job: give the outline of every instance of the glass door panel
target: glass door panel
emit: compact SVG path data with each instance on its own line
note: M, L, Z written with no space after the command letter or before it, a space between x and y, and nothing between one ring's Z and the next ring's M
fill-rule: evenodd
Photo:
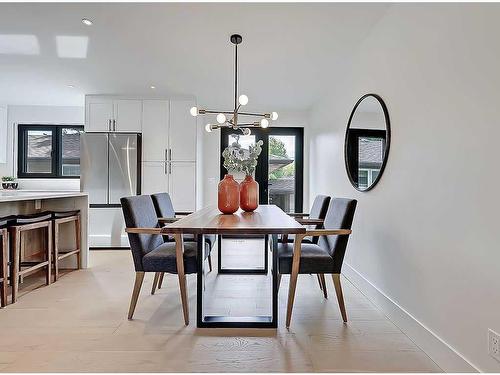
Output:
M296 168L295 159L296 137L293 135L270 135L269 139L268 176L268 186L269 204L274 204L278 206L285 212L295 212L296 185Z

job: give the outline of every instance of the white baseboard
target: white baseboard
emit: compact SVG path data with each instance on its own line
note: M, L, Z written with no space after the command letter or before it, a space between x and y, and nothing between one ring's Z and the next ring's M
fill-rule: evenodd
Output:
M342 271L343 275L374 303L378 307L384 312L386 316L404 332L411 339L439 366L446 372L481 372L478 368L468 361L467 359L415 318L408 312L380 290L351 266L344 263Z

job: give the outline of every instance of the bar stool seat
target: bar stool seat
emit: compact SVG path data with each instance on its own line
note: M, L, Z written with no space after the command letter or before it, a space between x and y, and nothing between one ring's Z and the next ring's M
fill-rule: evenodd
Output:
M41 268L46 268L46 285L51 284L52 254L52 214L48 211L35 214L27 215L17 215L7 217L7 224L10 237L11 265L12 304L17 301L19 285L19 277ZM21 256L23 243L22 238L23 233L35 230L44 228L45 260L41 261L25 261L21 262Z
M0 285L0 306L4 308L7 304L7 298L8 276L8 264L7 260L8 248L8 229L7 231L8 220L0 217Z
M54 255L53 259L54 269L54 281L57 281L59 277L59 261L73 255L77 255L77 269L81 269L81 244L80 221L80 210L72 210L70 211L52 211L50 212L53 224L53 247ZM75 237L75 245L73 249L65 251L60 251L59 240L60 225L73 222L74 223Z

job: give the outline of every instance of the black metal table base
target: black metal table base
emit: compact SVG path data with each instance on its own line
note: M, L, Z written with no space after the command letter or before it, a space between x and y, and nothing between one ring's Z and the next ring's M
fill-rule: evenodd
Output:
M247 275L256 274L263 274L267 275L269 270L268 265L268 247L269 245L268 236L264 236L265 241L264 250L264 268L232 268L222 267L222 235L218 235L217 241L218 245L218 274L243 274Z
M203 300L204 288L204 260L203 262L204 240L203 235L200 236L203 238L198 238L198 261L197 284L197 327L202 328L277 328L278 312L278 279L277 268L278 264L277 249L277 235L272 235L272 239L271 244L273 248L272 253L272 297L272 308L271 315L267 316L263 315L257 316L234 317L230 316L205 316ZM268 263L267 259L269 239L268 234L265 239L266 247L266 269Z

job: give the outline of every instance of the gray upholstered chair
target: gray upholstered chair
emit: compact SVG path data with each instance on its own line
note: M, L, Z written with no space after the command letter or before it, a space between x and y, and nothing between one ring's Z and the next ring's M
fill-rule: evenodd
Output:
M177 212L175 211L169 194L165 192L153 194L151 196L156 212L160 224L166 224L178 220L178 216L190 214L192 212ZM205 241L208 246L208 250L205 255L208 260L210 273L212 271L211 250L215 243L216 237L215 235L205 235ZM151 294L155 294L156 287L161 288L163 280L164 273L159 273L155 275L152 287ZM194 234L185 234L183 236L184 242L196 242ZM167 242L174 241L172 236L164 235L164 240Z
M128 319L132 319L144 277L145 272L164 272L178 274L185 325L189 324L189 316L185 274L197 273L197 244L193 242L184 242L181 235L175 235L175 242L164 242L153 202L149 195L120 198L124 216L136 273L136 277L128 315Z
M326 215L331 198L330 196L322 195L317 195L314 200L309 213L289 213L289 215L295 218L300 223L307 226L312 229L321 229ZM318 283L321 291L322 291L326 299L328 296L324 274L317 274ZM303 242L318 244L319 236L308 236L303 238ZM294 238L294 235L290 235L279 239L282 243L284 238L286 242L292 242Z
M290 280L286 324L289 328L298 274L332 274L333 281L335 288L339 305L343 320L347 323L347 319L340 280L340 274L356 207L357 201L352 199L334 198L330 202L323 225L324 229L307 230L304 234L296 235L293 243L283 242L278 244L278 256L279 274L291 274ZM302 241L305 236L320 236L317 244Z

